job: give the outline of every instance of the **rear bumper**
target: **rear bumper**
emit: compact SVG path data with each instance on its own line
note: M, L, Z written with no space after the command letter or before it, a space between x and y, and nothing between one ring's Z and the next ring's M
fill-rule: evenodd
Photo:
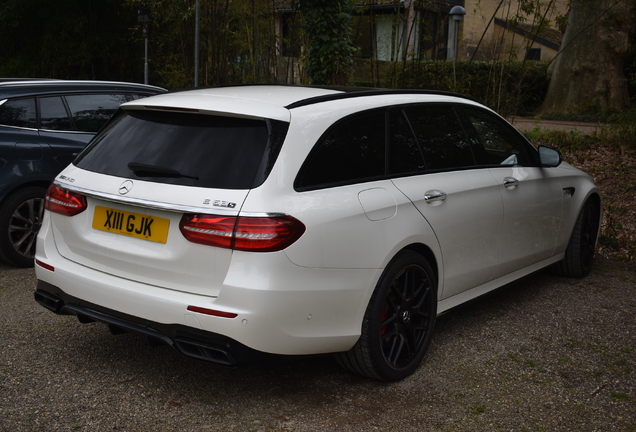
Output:
M76 315L81 323L100 322L108 325L113 334L129 332L144 335L153 343L162 343L170 346L183 356L228 367L272 359L272 355L256 351L227 337L181 325L169 325L145 320L82 301L65 293L57 287L46 282L39 280L34 296L39 304L57 314L64 315Z
M348 351L359 339L363 316L374 286L381 273L380 269L321 269L300 267L290 262L284 253L262 253L234 252L229 269L221 286L210 287L210 292L218 295L205 295L180 291L142 283L101 272L66 259L59 254L51 235L46 235L46 224L38 237L36 259L52 269L35 265L38 287L36 297L40 304L56 313L73 314L83 319L104 322L114 328L121 328L143 334L171 345L183 354L209 361L216 357L211 352L219 351L222 359L215 362L231 364L243 363L243 357L253 357L254 352L281 355L309 355ZM206 353L194 355L180 343L185 340L205 345ZM215 316L188 310L190 306L228 313L235 317Z

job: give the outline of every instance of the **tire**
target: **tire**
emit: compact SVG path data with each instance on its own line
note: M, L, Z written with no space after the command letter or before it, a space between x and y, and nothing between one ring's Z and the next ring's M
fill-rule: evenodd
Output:
M356 345L347 352L336 354L336 359L341 366L355 373L381 380L398 381L412 374L421 362L431 341L436 318L437 304L437 287L435 275L427 260L413 251L403 251L388 265L380 279L366 310L362 325L361 336Z
M0 254L5 261L19 267L33 267L37 234L41 226L44 210L44 200L46 188L32 186L15 191L7 197L0 207Z
M553 266L553 271L558 275L567 277L582 278L586 276L590 273L592 266L595 246L597 239L600 221L600 206L597 200L590 199L586 202L577 218L577 220L566 250L564 259Z

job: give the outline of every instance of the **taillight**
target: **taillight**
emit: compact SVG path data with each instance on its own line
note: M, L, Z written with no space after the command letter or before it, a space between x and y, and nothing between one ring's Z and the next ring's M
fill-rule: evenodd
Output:
M239 217L235 230L235 238L234 249L248 251L275 251L284 249L296 241L305 232L305 227L301 222L294 218L289 216L283 216L279 217Z
M191 242L237 250L260 252L269 252L282 250L296 241L305 232L305 225L291 216L267 217L232 217L209 215L183 215L180 224L180 229L185 238Z
M232 248L234 228L236 224L236 217L227 217L208 215L184 215L180 222L180 229L185 238L191 242L226 248Z
M45 199L45 209L46 209L52 212L68 216L73 216L79 214L87 208L86 196L68 190L51 183L47 191Z

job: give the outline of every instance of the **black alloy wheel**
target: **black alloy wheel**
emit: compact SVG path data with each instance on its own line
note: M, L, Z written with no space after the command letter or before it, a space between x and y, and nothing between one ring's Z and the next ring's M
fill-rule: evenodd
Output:
M28 187L17 191L8 196L0 208L0 250L4 260L18 267L33 267L37 236L41 227L44 211L45 197L45 189L40 187Z
M379 331L381 348L385 361L394 369L399 370L409 366L417 356L423 345L428 331L430 314L425 306L426 301L430 294L432 289L425 270L421 267L414 264L403 269L396 277L391 284L380 313L380 327Z
M437 302L436 278L430 265L422 256L412 251L404 251L397 256L385 270L367 308L365 315L360 339L350 351L336 355L339 363L346 368L354 372L378 379L393 381L400 380L410 375L420 364L430 343L436 318Z

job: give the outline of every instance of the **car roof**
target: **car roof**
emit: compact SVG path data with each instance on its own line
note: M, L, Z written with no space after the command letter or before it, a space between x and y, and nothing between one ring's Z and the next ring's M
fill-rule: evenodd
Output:
M336 87L324 87L281 85L236 85L228 86L208 87L170 92L127 103L122 106L125 110L162 110L180 112L197 112L206 114L225 115L252 118L265 118L290 122L290 110L304 106L329 101L362 97L389 95L434 95L435 99L444 98L455 98L470 99L464 96L452 93L427 90L395 90Z
M133 101L123 105L122 109L150 110L189 111L217 115L228 115L251 118L267 118L289 122L290 114L286 106L299 100L326 95L341 93L340 91L308 87L276 85L246 85L242 86L208 87L167 93L148 98L143 102L139 101Z
M103 92L114 91L137 92L145 94L153 94L162 93L167 90L159 87L142 84L124 82L106 81L80 80L54 80L44 79L40 80L20 79L16 79L12 81L0 81L0 100L14 97L33 96L37 95L94 91Z

